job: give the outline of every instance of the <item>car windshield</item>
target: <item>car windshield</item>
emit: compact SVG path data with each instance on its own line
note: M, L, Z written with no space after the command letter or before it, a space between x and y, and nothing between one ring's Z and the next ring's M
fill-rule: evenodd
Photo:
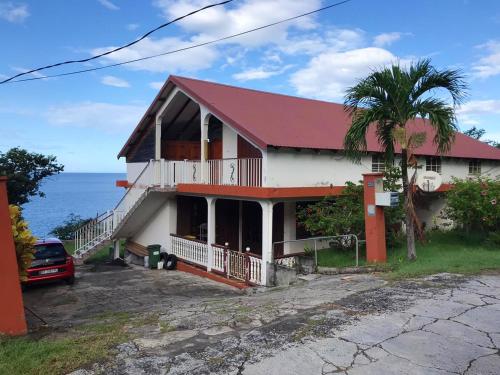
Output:
M66 252L63 245L55 243L56 244L43 244L35 246L35 259L43 259L55 257L62 257L66 256Z

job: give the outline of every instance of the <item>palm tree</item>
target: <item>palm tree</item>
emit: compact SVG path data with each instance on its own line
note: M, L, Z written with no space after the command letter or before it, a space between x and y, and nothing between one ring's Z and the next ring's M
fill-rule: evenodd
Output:
M408 172L408 165L416 167L411 151L423 143L425 133L408 134L406 124L418 116L427 120L426 124L434 128L435 134L433 141L439 153L446 153L450 148L457 130L455 112L455 108L466 98L467 86L459 70L439 70L433 67L427 58L405 68L397 64L375 71L346 91L344 109L351 115L352 123L345 137L344 146L348 156L353 160L359 161L361 156L366 150L366 135L370 125L375 126L378 140L385 154L386 161L393 161L396 145L401 149L401 167L403 191L405 199L405 219L407 239L408 260L416 259L415 242L415 215L413 210L412 189L409 185ZM452 103L447 102L443 97L434 95L441 90L450 95Z

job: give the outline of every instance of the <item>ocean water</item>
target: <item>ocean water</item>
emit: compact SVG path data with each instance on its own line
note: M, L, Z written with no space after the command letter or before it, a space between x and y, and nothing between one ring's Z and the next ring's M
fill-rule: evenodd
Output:
M62 173L58 175L50 177L44 180L40 190L46 194L45 198L35 197L28 203L23 206L23 216L28 221L29 227L34 235L38 237L46 237L53 228L63 223L71 212L84 218L93 217L108 210L113 209L125 192L124 188L115 187L115 181L126 179L126 175L119 173Z

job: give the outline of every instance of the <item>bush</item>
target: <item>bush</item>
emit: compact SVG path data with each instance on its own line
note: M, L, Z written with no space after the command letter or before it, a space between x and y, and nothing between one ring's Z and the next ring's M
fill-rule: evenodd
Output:
M364 221L364 188L362 183L356 184L352 182L347 182L343 195L335 197L326 197L322 200L298 210L297 214L298 222L305 227L306 230L314 236L332 236L350 234L354 234L363 239L365 234ZM404 217L403 202L403 194L400 194L400 201L398 207L384 209L387 243L390 248L395 244L401 227L401 223ZM384 190L389 191L400 191L402 186L398 183L401 177L401 169L397 167L388 167L384 177ZM339 247L350 247L352 241L335 241Z
M10 205L9 208L10 216L15 247L20 281L25 281L27 278L27 270L31 265L32 260L34 257L34 246L36 239L31 233L26 222L21 218L21 211L18 206Z
M51 234L62 240L74 240L74 232L82 226L90 222L92 219L89 218L84 220L81 216L71 213L64 222L60 225L52 229Z
M500 201L500 180L487 177L477 177L469 179L462 179L454 178L452 182L453 186L446 196L446 200L447 206L444 211L445 218L453 220L456 226L468 233L472 231L483 233L496 233L500 232Z

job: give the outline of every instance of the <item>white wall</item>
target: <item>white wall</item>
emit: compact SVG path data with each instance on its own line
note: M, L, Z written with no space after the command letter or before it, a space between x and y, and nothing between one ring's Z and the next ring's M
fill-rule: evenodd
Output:
M126 163L127 173L127 180L129 183L133 183L137 178L147 164L147 162L141 162L139 163Z
M266 166L267 174L265 181L265 186L278 187L291 187L344 185L346 181L357 182L362 179L362 173L371 173L371 156L362 157L360 164L354 163L341 154L325 151L317 152L305 150L299 151L279 149L281 150L267 150ZM469 159L442 158L442 172L443 182L450 182L452 176L462 178L470 177L468 171ZM481 170L483 175L489 175L493 177L500 174L500 162L484 160L481 163ZM422 166L421 170L425 171L425 157L418 157L418 163ZM395 160L395 165L399 165L399 160Z
M223 143L222 148L223 146L222 154L224 159L233 158L237 158L237 133L230 127L226 124L223 124L222 131Z
M317 153L313 151L304 150L300 151L288 150L277 150L279 151L267 150L267 173L266 186L281 187L327 186L331 184L336 185L344 185L346 181L358 182L362 177L362 173L366 173L371 172L371 157L363 157L360 164L355 164L339 153L324 151Z
M176 233L177 221L177 205L175 197L172 199L167 200L157 212L152 216L149 219L145 224L131 239L133 241L143 246L147 246L153 244L160 244L162 248L162 251L168 251L170 233Z

